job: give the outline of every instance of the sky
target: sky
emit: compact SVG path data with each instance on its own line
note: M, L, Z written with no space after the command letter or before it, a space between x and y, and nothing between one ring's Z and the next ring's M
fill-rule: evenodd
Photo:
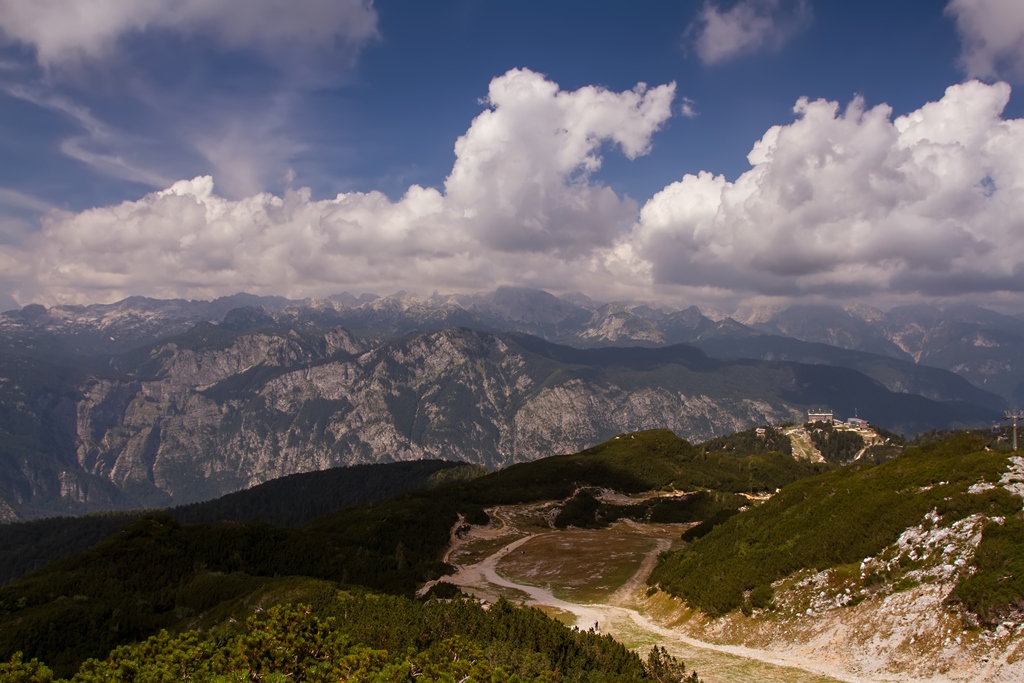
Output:
M207 299L242 291L302 298L348 292L477 292L508 284L596 298L718 308L799 303L981 305L1011 312L1024 312L1024 58L1024 3L1017 0L733 0L504 2L476 0L0 0L0 307L110 302L132 295Z

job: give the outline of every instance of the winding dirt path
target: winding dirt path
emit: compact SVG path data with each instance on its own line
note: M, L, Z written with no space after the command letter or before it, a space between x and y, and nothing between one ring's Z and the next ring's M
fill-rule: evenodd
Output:
M669 539L658 539L656 547L646 554L637 570L605 603L583 604L560 599L545 588L519 583L499 574L496 567L502 558L543 534L528 534L509 543L480 562L458 567L457 571L444 579L485 600L493 600L511 590L526 597L520 601L530 606L552 609L574 615L577 628L590 629L595 627L622 642L642 647L658 644L677 656L682 656L690 666L695 652L714 653L718 654L710 671L698 663L694 665L706 683L724 683L734 681L755 681L801 683L866 683L869 679L853 677L812 661L786 655L743 647L713 644L687 637L672 629L658 625L639 612L637 599L657 561L659 554L670 547ZM507 533L514 531L497 509L494 515L501 523L500 532ZM498 530L492 528L487 535L493 537ZM455 546L463 544L465 540L455 539Z
M658 538L656 547L651 551L647 553L637 570L609 599L609 606L626 607L631 607L635 605L636 596L644 587L648 578L656 565L659 555L671 547L671 541L663 538Z

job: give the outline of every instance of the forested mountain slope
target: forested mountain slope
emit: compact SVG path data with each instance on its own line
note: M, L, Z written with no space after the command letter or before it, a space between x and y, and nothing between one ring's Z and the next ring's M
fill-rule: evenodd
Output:
M386 661L411 667L391 646L419 638L418 654L439 644L439 634L468 636L486 653L458 655L481 664L511 663L483 633L508 633L505 626L484 626L469 606L438 607L429 618L410 603L375 597L351 601L363 588L336 593L339 584L407 595L424 582L453 570L440 560L453 535L488 521L487 509L548 501L545 516L555 531L569 525L597 530L624 516L638 523L702 522L686 532L684 549L663 556L645 598L651 613L677 610L672 625L681 633L726 644L846 657L880 675L901 672L922 678L972 653L1011 653L1024 596L1021 507L1024 460L977 435L959 434L908 449L882 464L816 465L764 448L757 435L743 434L695 447L664 430L620 435L587 451L510 466L500 472L322 516L297 529L248 523L182 524L161 514L143 517L85 553L61 561L0 590L0 660L19 650L69 674L88 656L103 656L110 647L146 638L162 627L178 631L235 621L217 640L198 633L177 641L168 636L91 665L98 672L121 661L151 663L148 652L214 651L229 638L246 638L240 626L253 607L313 598L313 610L289 617L300 631L311 613L321 620L344 613L347 624L318 629L320 633L345 632L353 642L387 650ZM629 661L589 640L587 670L626 672ZM545 654L547 665L582 642L557 630L527 649ZM388 637L385 613L360 622L362 610L384 604L410 622ZM692 491L660 498L593 495L599 489L624 493ZM501 618L524 624L534 617L500 607ZM446 620L464 617L471 626L467 632ZM522 667L526 651L511 657Z
M244 618L250 610L240 609L210 629L157 634L139 643L120 646L105 656L89 659L79 666L57 662L52 668L34 658L27 661L19 654L0 664L0 682L50 682L55 671L79 683L123 683L127 681L193 681L197 683L250 680L265 681L454 681L458 680L603 682L681 681L687 672L684 663L655 650L645 661L609 636L569 628L537 611L502 601L487 609L472 601L417 603L404 598L340 590L328 582L286 579L270 581L250 596L257 614ZM686 679L698 683L697 675L692 671ZM289 604L275 604L285 598Z
M985 442L964 436L927 447L908 449L903 455L881 465L852 465L795 483L750 513L735 517L689 547L664 561L653 575L651 581L712 615L722 614L743 605L744 591L770 589L772 583L802 569L819 570L855 562L879 554L908 528L920 523L931 510L936 514L935 524L948 527L975 514L1005 521L1021 510L1021 498L1005 486L997 486L1008 465L1006 452L985 450ZM718 578L710 583L702 578L710 574Z
M182 524L162 513L137 519L87 552L60 561L0 591L0 660L18 650L68 671L88 656L101 656L116 645L147 637L161 628L186 628L202 616L246 602L248 596L273 586L276 577L305 576L411 596L416 587L450 569L440 561L456 523L486 523L485 507L543 500L569 500L581 486L606 487L630 493L665 488L691 491L701 486L720 492L767 491L822 470L823 466L797 461L783 454L747 456L705 454L666 430L624 435L582 453L520 464L469 482L459 482L325 515L297 529L233 522ZM716 507L691 505L690 514L713 513ZM680 497L677 504L686 507L686 497Z
M728 519L702 537L666 557L650 577L649 607L669 617L681 634L718 644L785 652L796 660L823 660L868 679L1016 681L1022 675L1024 580L1024 518L1024 459L1006 450L993 450L978 436L960 435L925 446L908 448L902 455L880 465L854 464L790 484L766 502ZM676 597L670 602L655 587Z
M478 466L437 460L364 465L291 475L209 501L171 508L166 511L169 516L181 523L256 522L286 527L299 527L319 516L348 507L385 499L406 492L479 476L487 471ZM0 585L6 584L55 561L83 551L110 536L121 527L153 511L138 510L100 513L77 517L59 517L0 525Z

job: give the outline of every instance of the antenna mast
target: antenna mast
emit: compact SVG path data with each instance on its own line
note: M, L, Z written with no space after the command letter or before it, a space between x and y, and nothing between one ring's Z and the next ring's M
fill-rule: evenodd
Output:
M1024 419L1024 410L1008 410L1004 412L1004 420L1012 420L1013 428L1013 449L1015 452L1018 448L1018 443L1017 432L1018 420Z

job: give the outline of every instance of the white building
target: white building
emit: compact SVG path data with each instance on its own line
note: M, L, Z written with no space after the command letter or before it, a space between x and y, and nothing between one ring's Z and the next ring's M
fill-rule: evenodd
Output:
M808 411L808 423L822 422L830 424L834 422L834 419L832 411Z

